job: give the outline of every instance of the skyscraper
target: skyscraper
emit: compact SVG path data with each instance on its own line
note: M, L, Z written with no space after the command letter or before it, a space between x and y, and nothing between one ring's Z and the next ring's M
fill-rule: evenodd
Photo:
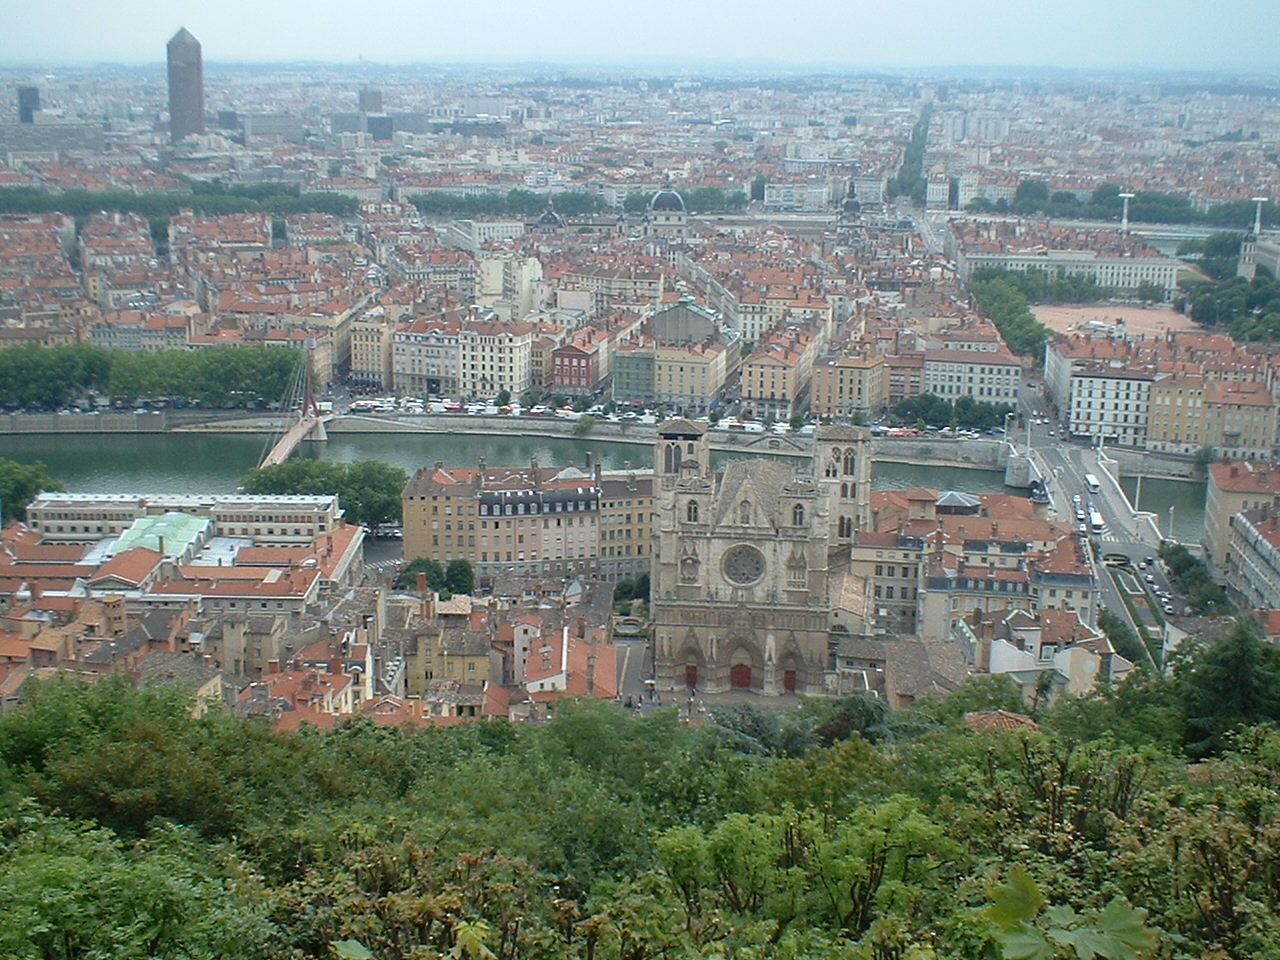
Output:
M382 101L382 94L381 90L370 87L363 87L359 93L359 108L360 112L368 114L375 114L382 113L383 108Z
M184 26L171 38L167 45L168 82L171 142L177 143L188 135L205 133L201 45Z
M17 93L20 123L29 124L34 122L34 114L40 110L40 103L39 90L36 86L23 86L17 87Z

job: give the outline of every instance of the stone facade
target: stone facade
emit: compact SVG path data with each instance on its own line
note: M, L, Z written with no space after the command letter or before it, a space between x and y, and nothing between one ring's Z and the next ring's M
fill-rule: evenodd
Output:
M660 425L655 453L656 544L652 580L656 680L659 691L688 688L710 693L741 689L765 695L825 693L831 668L830 646L829 551L867 515L855 499L865 499L868 446L866 432L846 427L836 438L819 438L814 464L802 467L766 458L730 461L722 475L711 472L707 435L702 425L678 418ZM831 463L850 473L842 487L838 478L825 475Z

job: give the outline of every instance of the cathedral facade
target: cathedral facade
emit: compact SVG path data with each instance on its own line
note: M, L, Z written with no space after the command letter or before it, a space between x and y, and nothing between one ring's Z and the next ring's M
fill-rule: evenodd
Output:
M865 429L848 427L818 428L815 457L810 463L770 457L731 460L719 475L710 469L709 437L703 425L678 418L660 425L655 453L655 546L651 579L655 674L658 691L692 689L713 694L738 689L765 695L825 693L831 669L829 571L866 520L869 483L868 438Z

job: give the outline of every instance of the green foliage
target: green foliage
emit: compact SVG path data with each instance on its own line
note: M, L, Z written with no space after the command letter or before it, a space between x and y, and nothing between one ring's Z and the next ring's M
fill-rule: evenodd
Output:
M416 589L418 573L424 573L426 578L426 585L429 590L438 592L446 588L446 572L444 568L438 561L429 558L419 557L406 564L395 583L396 589Z
M1244 234L1231 232L1215 233L1204 239L1189 239L1179 244L1176 252L1179 257L1195 260L1202 271L1215 280L1223 280L1235 276L1237 269Z
M379 461L368 460L347 464L295 457L281 464L254 469L243 478L242 485L247 494L337 494L346 519L350 522L370 527L400 519L402 510L401 493L409 477L404 470Z
M1217 205L1207 210L1197 210L1187 197L1153 191L1136 190L1129 206L1129 220L1136 223L1203 224L1240 229L1252 224L1254 205L1246 200ZM1114 184L1104 184L1094 190L1089 200L1081 203L1071 192L1061 191L1050 195L1045 182L1029 179L1019 184L1012 207L1015 212L1068 218L1121 220L1123 209L1120 186ZM1280 214L1280 205L1272 202L1264 205L1264 221L1273 222Z
M393 727L351 718L324 732L276 733L261 723L215 713L195 719L184 696L161 690L134 691L127 680L33 682L21 706L0 713L0 885L9 921L0 923L3 956L399 957L597 958L742 957L751 960L989 958L1265 957L1280 939L1275 865L1280 862L1280 731L1254 722L1274 719L1277 653L1243 632L1214 647L1188 651L1170 677L1143 672L1087 697L1063 697L1038 715L1042 731L970 732L963 714L996 706L1019 710L1018 688L1006 678L976 678L947 700L896 711L872 697L803 701L797 710L713 709L706 724L664 708L638 716L611 702L560 700L548 725L484 721L433 728ZM1209 759L1190 769L1180 747L1184 719L1211 737Z
M451 560L445 572L444 584L452 594L470 594L474 592L475 586L475 577L474 570L470 562L464 559Z
M1018 282L1011 276L995 276L983 280L984 273L980 270L970 282L969 287L982 310L994 323L1011 351L1016 355L1030 357L1037 362L1042 361L1045 342L1048 337L1048 329L1038 321L1028 307L1027 295L1014 283Z
M581 414L574 423L573 432L575 436L584 436L590 433L595 426L597 421L593 415L587 414Z
M1230 612L1231 606L1223 588L1212 580L1205 562L1191 554L1184 545L1168 542L1161 547L1160 556L1168 567L1175 583L1187 596L1189 604L1197 614L1214 614Z
M1145 926L1147 911L1133 907L1121 897L1113 897L1101 911L1092 916L1078 914L1068 905L1051 906L1040 916L1045 900L1036 883L1024 869L1014 865L1006 882L994 890L986 915L998 928L997 937L1005 960L1053 960L1057 958L1077 958L1081 960L1135 960L1152 954L1158 942L1155 933Z
M967 396L958 398L954 403L932 394L923 394L900 401L893 408L894 415L907 422L922 421L929 425L969 429L983 429L1003 426L1007 414L1014 409L1011 405L979 401Z
M42 491L60 491L65 489L61 482L49 475L44 464L38 461L26 464L0 457L0 529L12 521L24 519L26 506Z
M0 822L0 893L6 905L5 920L0 923L0 955L16 958L107 957L142 960L158 956L266 957L272 933L256 884L235 860L226 860L222 851L201 846L189 833L174 828L158 829L143 843L127 844L108 832L68 821L28 805Z
M1246 341L1266 341L1280 338L1280 283L1259 271L1259 275L1250 281L1233 275L1217 284L1198 280L1184 280L1181 286L1186 294L1184 306L1196 322L1206 326L1227 328L1235 339Z
M895 177L890 179L887 192L890 197L900 195L909 197L918 202L923 202L928 184L923 173L923 164L932 112L932 105L927 103L913 129L911 137L904 151L903 160Z
M0 406L50 411L74 403L90 392L128 402L157 396L182 397L209 407L240 406L281 399L298 363L299 352L291 348L218 346L199 349L149 352L117 351L81 345L45 347L26 345L0 351Z
M1186 716L1186 743L1193 756L1216 754L1227 746L1229 735L1241 727L1267 722L1280 722L1280 650L1262 641L1248 621L1241 618L1229 634L1208 646L1201 656L1181 664L1178 674Z
M306 212L330 213L339 216L352 216L358 208L358 201L353 197L335 193L299 195L298 187L282 184L234 186L230 189L202 188L191 194L134 193L127 191L94 191L72 190L51 194L29 189L14 189L0 192L0 213L29 213L62 212L77 218L101 211L135 212L147 218L168 218L185 208L192 208L199 214L214 216L247 211L259 211L281 216Z
M1136 664L1146 663L1146 654L1143 645L1127 622L1119 615L1113 611L1103 609L1098 616L1098 626L1105 634L1115 650L1122 656Z

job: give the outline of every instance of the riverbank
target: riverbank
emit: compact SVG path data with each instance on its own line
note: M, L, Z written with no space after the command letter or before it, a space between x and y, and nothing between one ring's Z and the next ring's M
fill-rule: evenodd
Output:
M325 418L325 431L331 438L351 435L480 436L523 439L533 441L556 438L584 443L650 447L656 442L656 425L599 420L585 433L578 433L575 421L553 418L428 415L386 417L350 415ZM116 412L97 414L9 414L0 416L0 435L123 434L181 434L270 436L284 433L286 418L254 412L165 410L152 413ZM1003 469L1008 454L1004 440L996 438L901 438L873 437L872 454L879 461L988 470ZM746 433L712 430L711 451L724 455L761 455L803 459L813 457L813 438L796 434Z

